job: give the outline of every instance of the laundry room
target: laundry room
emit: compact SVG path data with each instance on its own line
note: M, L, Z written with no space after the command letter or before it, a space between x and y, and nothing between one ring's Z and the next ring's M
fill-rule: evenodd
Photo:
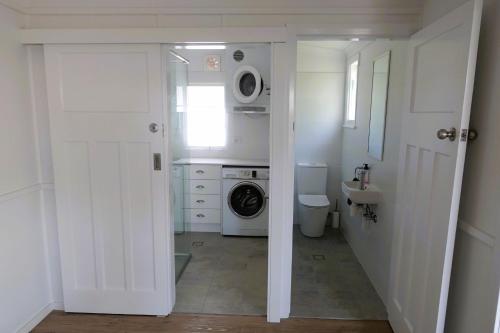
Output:
M174 312L261 315L266 314L267 280L267 260L269 208L268 200L269 164L270 104L271 92L270 79L271 53L269 44L196 44L169 45L166 53L168 122L171 157L171 203L174 226L176 297Z

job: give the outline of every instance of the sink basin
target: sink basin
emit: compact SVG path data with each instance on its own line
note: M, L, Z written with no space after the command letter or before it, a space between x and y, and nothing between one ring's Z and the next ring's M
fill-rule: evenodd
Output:
M359 181L343 181L342 184L342 191L353 203L360 204L376 204L380 202L381 198L381 192L376 186L372 184L368 184L366 189L363 190L359 189L360 185Z

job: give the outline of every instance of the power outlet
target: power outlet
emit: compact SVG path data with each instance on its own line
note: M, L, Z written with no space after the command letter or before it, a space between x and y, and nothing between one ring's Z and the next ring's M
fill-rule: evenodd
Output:
M234 136L233 139L233 143L236 144L242 144L243 140L241 136Z

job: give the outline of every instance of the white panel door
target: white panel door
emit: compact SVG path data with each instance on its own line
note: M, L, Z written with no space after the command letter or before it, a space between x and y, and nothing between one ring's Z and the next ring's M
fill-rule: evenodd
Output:
M390 290L388 309L390 322L396 333L411 332L443 332L457 220L467 136L461 137L462 131L467 131L469 121L482 5L481 1L470 1L414 35L410 40L408 86L406 105L403 112L403 122L398 180L398 195L393 243ZM452 142L448 138L438 139L437 134L438 129L446 129L456 128L456 139Z
M162 118L163 106L160 45L47 45L45 49L51 132L53 151L65 311L73 312L166 315L169 311L167 240L165 174L164 168L155 171L153 154L163 152ZM160 129L155 133L148 130L151 123L157 123Z

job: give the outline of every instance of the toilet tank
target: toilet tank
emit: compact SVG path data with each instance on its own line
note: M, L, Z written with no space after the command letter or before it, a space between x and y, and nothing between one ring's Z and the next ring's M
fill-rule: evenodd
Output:
M326 194L327 170L327 165L323 163L297 163L297 190L299 194Z

